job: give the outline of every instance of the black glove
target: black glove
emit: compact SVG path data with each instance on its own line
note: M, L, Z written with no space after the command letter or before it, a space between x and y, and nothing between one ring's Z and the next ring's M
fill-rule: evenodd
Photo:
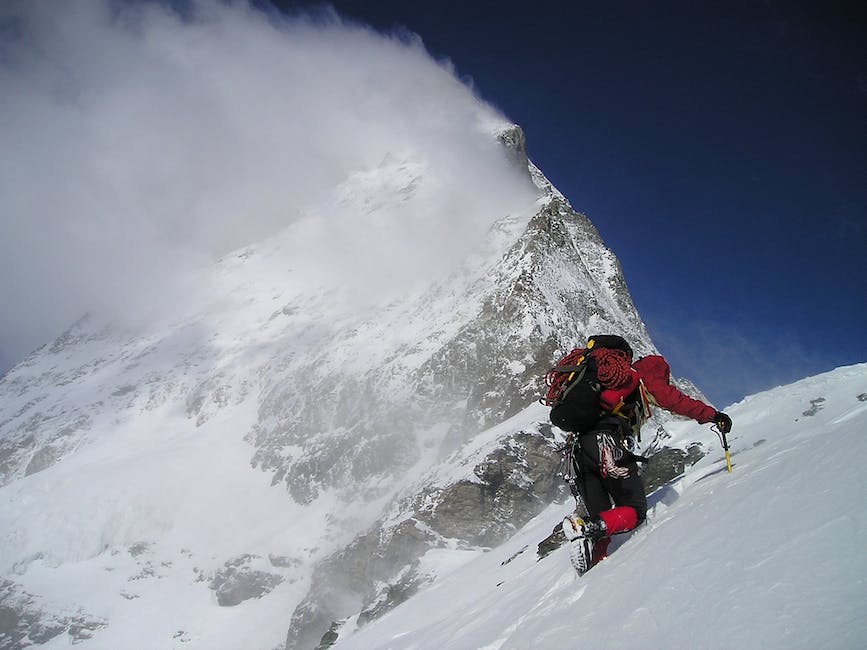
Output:
M732 421L730 417L726 414L722 412L717 411L714 416L712 423L717 426L717 427L721 433L726 434L730 432L732 428Z

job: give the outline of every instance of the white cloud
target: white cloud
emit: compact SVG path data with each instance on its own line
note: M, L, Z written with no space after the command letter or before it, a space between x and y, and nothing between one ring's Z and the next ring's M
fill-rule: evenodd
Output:
M0 5L0 227L0 299L3 305L0 344L8 357L18 357L55 335L88 309L122 313L156 300L180 275L226 252L274 233L306 214L323 221L314 229L332 235L349 223L371 242L365 263L379 264L383 245L398 252L415 247L425 260L453 259L461 243L475 239L491 220L529 196L500 150L485 133L500 117L457 80L447 64L434 62L417 38L382 35L332 16L280 18L253 9L244 3L194 2L185 18L157 3L96 0L60 4L46 0L26 0ZM410 210L384 211L367 220L364 214L327 214L321 206L334 205L334 187L352 187L361 174L397 168L405 162L423 165L423 183Z

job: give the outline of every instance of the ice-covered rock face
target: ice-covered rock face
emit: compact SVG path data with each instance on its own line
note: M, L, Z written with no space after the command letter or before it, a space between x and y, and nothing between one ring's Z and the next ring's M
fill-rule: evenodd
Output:
M273 380L260 401L259 418L253 438L258 449L254 461L286 483L294 498L308 503L324 488L346 489L349 494L370 488L372 480L390 481L416 464L425 447L443 454L485 429L517 413L540 396L543 373L559 355L595 332L621 331L640 352L652 349L647 333L632 304L618 263L587 219L576 212L543 180L539 182L543 197L530 218L505 217L491 231L489 245L498 255L474 259L457 273L407 301L391 305L369 321L358 320L334 331L322 349ZM375 358L368 357L371 349L379 350ZM359 355L370 359L367 364L359 362Z
M441 480L439 468L407 493L393 511L364 536L320 566L308 595L295 612L286 647L305 648L330 631L332 622L359 609L366 620L409 596L426 577L415 573L412 562L426 550L456 540L469 545L494 546L556 498L564 496L564 487L554 476L559 456L543 409L527 430L508 429L480 456L460 447L478 434L527 409L542 392L541 376L560 355L596 332L620 332L631 341L638 355L652 352L652 344L630 298L618 262L602 242L592 224L551 187L534 167L529 168L544 196L535 212L517 234L508 219L497 226L491 236L511 232L511 242L496 261L474 278L460 277L429 291L421 301L435 313L450 311L437 306L444 296L454 296L456 287L466 287L476 309L446 337L418 367L406 376L416 417L407 422L404 410L393 415L404 432L429 415L447 426L447 436L436 440L442 454L461 449L438 467L449 467L469 462L464 476ZM412 447L398 437L396 448L408 449L412 461ZM523 138L513 133L508 139L522 144ZM374 391L381 381L373 381L367 386ZM374 586L389 585L384 592Z

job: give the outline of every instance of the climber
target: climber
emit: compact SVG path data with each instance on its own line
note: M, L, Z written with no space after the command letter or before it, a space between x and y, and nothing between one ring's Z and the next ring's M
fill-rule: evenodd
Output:
M698 400L687 396L670 383L670 368L664 358L658 355L646 356L632 363L632 349L623 338L615 335L600 335L589 338L585 348L571 352L547 374L549 391L543 403L553 406L550 418L555 425L569 432L568 442L578 484L577 489L587 509L588 516L570 515L563 521L563 532L569 540L579 544L578 571L582 573L605 558L611 535L631 530L645 519L647 507L644 485L638 470L638 461L646 460L632 453L631 439L649 415L650 408L654 405L704 424L713 423L724 435L732 429L731 417Z

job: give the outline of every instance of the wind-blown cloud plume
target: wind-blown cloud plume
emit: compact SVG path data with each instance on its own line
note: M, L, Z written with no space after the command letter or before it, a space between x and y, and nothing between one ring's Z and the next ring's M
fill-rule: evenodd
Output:
M447 63L433 61L417 37L378 34L365 27L346 23L332 13L288 18L253 8L246 3L192 2L182 14L161 3L94 0L72 3L20 0L0 6L0 210L0 262L2 314L0 352L16 361L90 309L116 315L144 313L190 270L207 265L222 254L288 228L334 240L346 264L376 267L371 279L389 275L381 263L394 251L414 251L425 263L452 262L497 218L533 197L489 132L505 120L457 79ZM406 175L407 184L390 190L415 195L412 209L359 210L356 189Z

